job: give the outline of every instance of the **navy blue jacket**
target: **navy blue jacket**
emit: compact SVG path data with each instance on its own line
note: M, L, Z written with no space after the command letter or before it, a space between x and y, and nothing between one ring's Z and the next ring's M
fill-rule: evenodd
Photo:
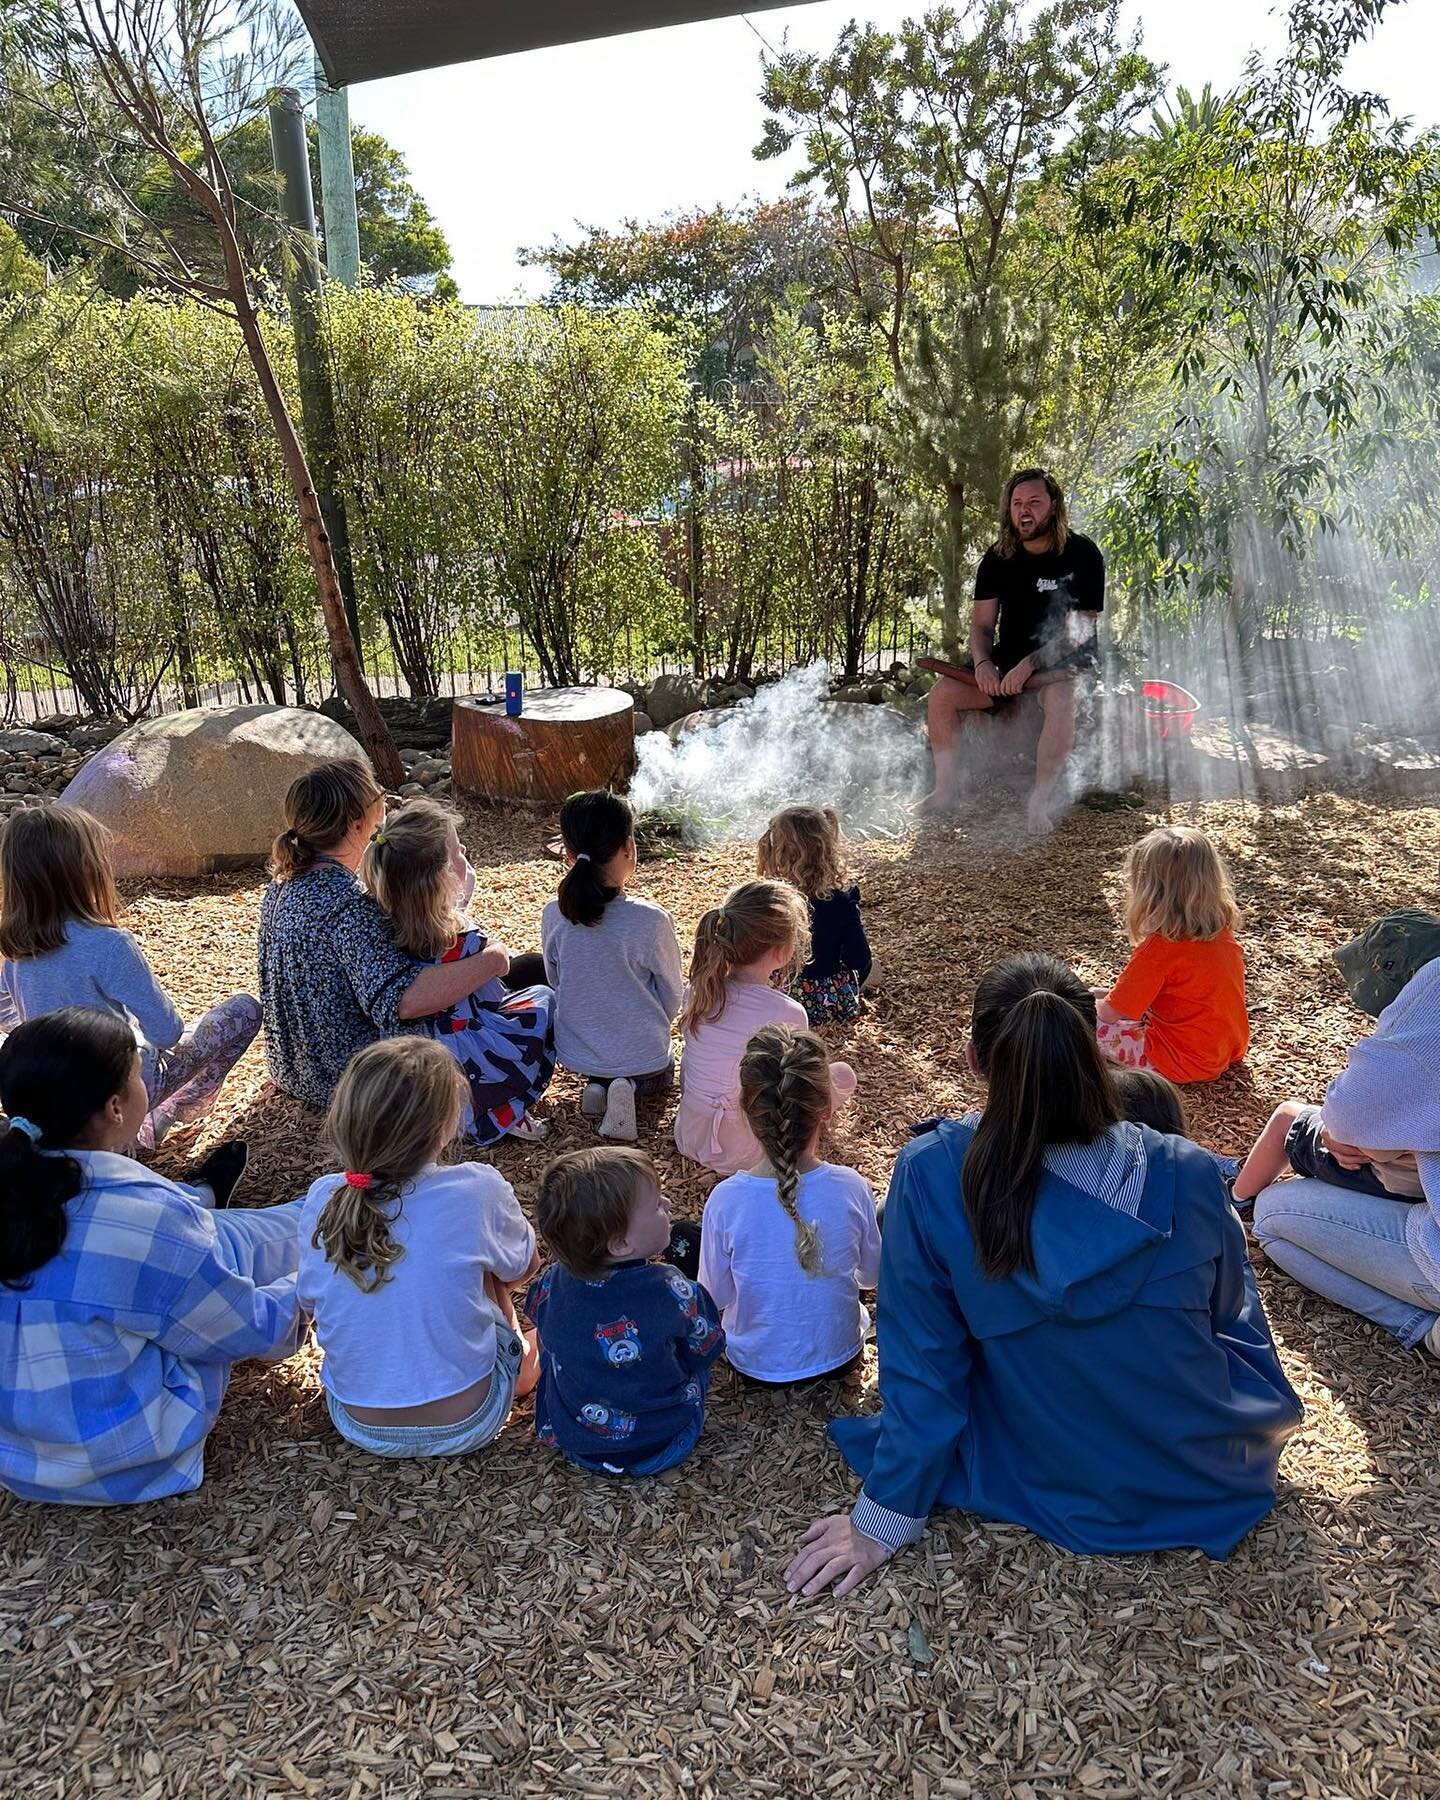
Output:
M865 1485L853 1519L860 1530L895 1546L918 1537L932 1508L947 1505L1023 1526L1076 1552L1142 1552L1190 1545L1222 1558L1272 1509L1280 1450L1301 1419L1301 1404L1282 1372L1247 1257L1243 1232L1209 1155L1184 1139L1136 1128L1134 1215L1075 1187L1047 1168L1031 1222L1035 1272L992 1281L979 1270L961 1191L961 1166L972 1135L967 1124L944 1120L902 1150L887 1199L878 1293L879 1415L835 1420L831 1433Z
M823 981L848 970L862 986L871 971L872 959L861 916L859 887L853 886L809 901L812 946L810 960L800 973L799 980Z
M670 1265L631 1260L617 1264L593 1281L580 1281L559 1264L551 1265L527 1295L526 1308L539 1333L541 1370L535 1413L537 1439L577 1462L623 1470L650 1460L703 1418L706 1373L723 1348L724 1335L715 1306L706 1291Z

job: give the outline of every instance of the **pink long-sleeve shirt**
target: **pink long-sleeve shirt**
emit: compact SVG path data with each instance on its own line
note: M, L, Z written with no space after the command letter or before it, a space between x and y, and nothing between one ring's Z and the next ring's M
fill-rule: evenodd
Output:
M765 985L728 980L720 1016L685 1033L681 1074L681 1095L673 1133L680 1153L726 1176L751 1167L760 1159L760 1148L740 1107L740 1063L751 1037L766 1025L788 1025L798 1030L809 1030L809 1021L801 1003ZM847 1100L855 1090L856 1076L846 1063L831 1063L832 1084L837 1102Z

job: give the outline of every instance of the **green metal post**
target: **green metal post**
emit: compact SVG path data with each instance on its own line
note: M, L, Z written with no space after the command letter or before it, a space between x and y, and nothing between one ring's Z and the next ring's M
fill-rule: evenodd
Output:
M289 229L285 268L296 349L304 435L319 506L328 532L351 634L358 654L363 652L348 524L337 482L337 432L333 393L320 339L319 312L323 291L302 99L295 88L278 88L271 93L269 112L273 159L278 182L282 214Z
M358 285L360 270L359 232L348 101L345 88L331 86L318 56L315 63L315 87L319 142L320 188L325 223L324 258L327 275L351 289Z

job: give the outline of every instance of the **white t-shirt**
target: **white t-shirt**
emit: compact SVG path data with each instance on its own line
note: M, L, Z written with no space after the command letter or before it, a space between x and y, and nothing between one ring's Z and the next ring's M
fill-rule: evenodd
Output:
M817 1229L822 1257L822 1272L809 1276L797 1260L794 1223L780 1202L775 1180L740 1172L715 1186L704 1207L699 1279L722 1312L728 1361L743 1373L771 1382L799 1381L842 1366L862 1347L870 1327L869 1313L859 1300L859 1290L876 1286L881 1248L875 1195L861 1176L845 1167L824 1163L799 1178L797 1212Z
M300 1219L299 1303L313 1314L317 1339L324 1353L322 1383L342 1404L384 1408L415 1406L454 1395L493 1372L497 1314L483 1287L488 1272L507 1284L521 1280L531 1264L535 1239L509 1183L490 1165L469 1162L453 1166L429 1165L402 1196L394 1213L390 1235L404 1251L381 1286L367 1293L327 1261L323 1250L312 1243L320 1215L344 1174L325 1175L308 1189Z

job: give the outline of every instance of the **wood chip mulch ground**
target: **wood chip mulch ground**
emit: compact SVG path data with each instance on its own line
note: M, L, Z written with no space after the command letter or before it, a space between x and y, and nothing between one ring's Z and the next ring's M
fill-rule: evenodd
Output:
M1284 1458L1279 1507L1223 1566L1195 1554L1082 1560L1015 1530L952 1514L847 1601L793 1601L780 1582L785 1559L812 1515L849 1507L855 1487L823 1431L830 1410L874 1404L873 1354L861 1388L782 1399L747 1391L722 1370L699 1454L664 1480L611 1485L576 1473L536 1446L523 1407L491 1453L456 1463L383 1465L341 1444L320 1402L315 1354L237 1372L195 1496L125 1511L39 1509L0 1500L0 1792L6 1796L533 1795L857 1796L1440 1795L1440 1569L1433 1545L1440 1500L1440 1368L1261 1267L1262 1290L1308 1418ZM861 1070L860 1097L839 1122L832 1150L882 1188L909 1122L974 1100L961 1052L974 978L1004 953L1033 944L1064 952L1094 982L1114 974L1125 953L1116 913L1122 848L1163 814L1075 810L1044 845L993 848L948 828L858 849L854 859L886 984L872 1013L834 1042ZM1245 905L1255 1043L1247 1067L1190 1098L1197 1137L1240 1153L1281 1096L1317 1096L1367 1024L1349 1003L1328 952L1361 925L1398 904L1436 904L1437 814L1321 796L1275 811L1216 804L1188 811L1224 844ZM223 991L251 986L259 880L239 877L132 893L133 924L160 972L192 1015ZM252 1139L251 1200L291 1196L327 1165L315 1119L275 1095L252 1051L207 1126L165 1147L171 1173L222 1136ZM525 948L556 878L541 824L485 812L469 818L479 917ZM685 941L702 909L750 867L746 849L727 845L643 867L642 889L673 908ZM699 1205L708 1182L666 1150L667 1107L642 1117L677 1202ZM549 1107L555 1148L588 1141L572 1079L558 1078ZM546 1152L507 1144L496 1160L528 1201Z

